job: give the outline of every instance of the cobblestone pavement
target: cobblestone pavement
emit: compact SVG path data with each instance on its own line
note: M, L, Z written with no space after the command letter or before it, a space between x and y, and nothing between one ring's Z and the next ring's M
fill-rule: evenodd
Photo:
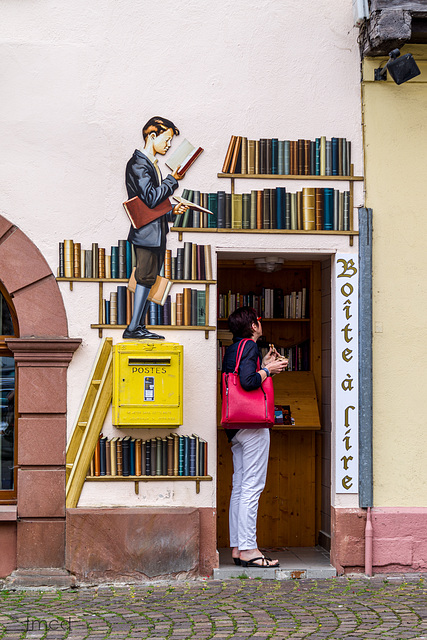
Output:
M34 590L0 591L0 638L7 640L26 638L69 639L85 639L135 640L232 638L238 640L253 638L259 640L270 639L301 638L338 640L391 638L396 639L427 638L427 576L413 576L282 581L250 579L238 579L225 582L206 580L188 582L148 583L140 585L85 587L66 590Z

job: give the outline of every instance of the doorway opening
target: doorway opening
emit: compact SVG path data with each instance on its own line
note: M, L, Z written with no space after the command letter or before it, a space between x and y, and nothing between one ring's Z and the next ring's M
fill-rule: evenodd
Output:
M237 306L247 304L254 307L262 318L263 335L259 342L261 353L272 342L280 352L290 358L289 370L274 378L276 405L282 407L285 424L276 424L271 433L270 457L266 485L259 502L257 534L259 548L273 552L277 558L281 553L285 560L303 563L310 558L309 549L324 564L330 566L328 555L331 539L331 270L331 255L311 256L280 254L283 262L277 271L260 270L253 259L264 255L253 255L219 253L217 267L218 313L218 425L220 425L220 369L223 352L232 339L227 327L227 316ZM232 456L225 432L218 426L217 536L220 553L220 566L232 560L229 551L228 513L232 476Z

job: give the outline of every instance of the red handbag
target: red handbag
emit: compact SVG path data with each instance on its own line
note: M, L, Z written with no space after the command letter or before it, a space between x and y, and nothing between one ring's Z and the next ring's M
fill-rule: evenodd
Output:
M269 428L273 426L275 421L274 402L274 391L272 378L268 377L259 388L249 391L244 390L241 385L238 372L241 358L245 345L250 339L240 340L237 352L235 370L231 373L222 373L222 406L221 425L226 428Z

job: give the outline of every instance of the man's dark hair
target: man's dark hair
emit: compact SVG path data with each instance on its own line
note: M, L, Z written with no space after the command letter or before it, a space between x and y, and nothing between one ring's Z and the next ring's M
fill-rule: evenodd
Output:
M142 130L142 134L145 142L147 137L150 133L155 132L156 136L160 134L169 129L172 129L175 135L179 135L179 130L173 122L168 119L156 116L151 118L144 126Z
M258 324L258 319L256 311L252 307L246 306L237 308L229 317L228 322L229 329L234 337L247 338L251 338L253 334L252 324Z

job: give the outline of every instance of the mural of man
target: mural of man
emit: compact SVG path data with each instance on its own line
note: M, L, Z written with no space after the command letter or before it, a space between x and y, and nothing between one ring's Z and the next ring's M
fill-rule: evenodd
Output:
M136 150L126 166L126 185L129 199L138 196L151 210L172 195L178 186L178 181L184 177L176 170L163 180L158 165L157 154L165 155L169 149L174 135L179 135L179 129L169 120L158 116L150 118L142 130L144 145L143 151ZM136 264L135 277L137 282L134 299L134 308L131 321L123 334L123 339L164 339L159 335L150 331L145 327L144 320L147 311L149 291L161 270L164 260L166 248L166 236L169 231L168 222L172 215L184 213L188 208L180 204L172 208L171 211L138 229L131 228L127 239L134 245L136 256Z

